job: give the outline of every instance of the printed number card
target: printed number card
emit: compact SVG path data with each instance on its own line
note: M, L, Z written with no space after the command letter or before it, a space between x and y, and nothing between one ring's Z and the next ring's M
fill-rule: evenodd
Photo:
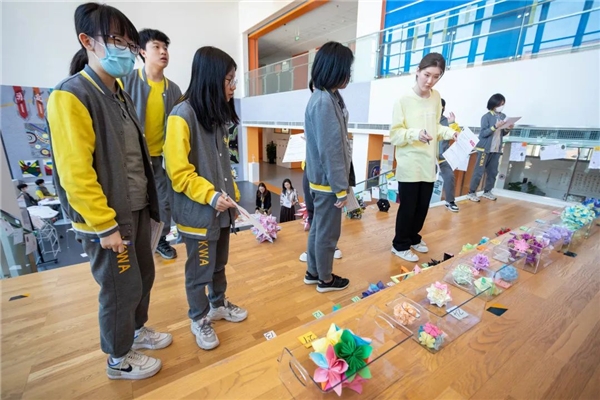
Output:
M469 315L468 313L461 309L457 307L455 307L451 309L450 315L459 320L461 320L468 317Z
M267 341L274 339L274 338L278 336L276 334L272 329L271 331L264 333L264 337L265 337Z
M317 339L318 337L312 332L310 331L298 337L298 339L306 348L310 348L311 346L311 342Z
M318 319L324 316L325 314L319 310L318 310L314 312L313 313L312 315L317 319Z

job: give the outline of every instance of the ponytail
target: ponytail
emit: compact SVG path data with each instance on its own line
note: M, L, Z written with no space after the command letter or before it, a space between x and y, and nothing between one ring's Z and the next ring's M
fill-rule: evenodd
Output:
M76 74L84 69L88 62L88 58L86 49L82 47L74 56L71 61L70 68L69 72L71 76Z

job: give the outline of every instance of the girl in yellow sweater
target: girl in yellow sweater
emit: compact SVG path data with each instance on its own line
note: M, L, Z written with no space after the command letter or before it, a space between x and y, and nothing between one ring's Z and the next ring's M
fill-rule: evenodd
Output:
M390 141L395 147L395 155L397 163L396 175L399 185L399 195L400 205L396 219L395 236L393 240L392 253L405 260L412 262L418 261L418 257L411 249L423 253L428 252L428 248L419 233L423 227L427 214L436 176L436 152L439 140L450 140L457 134L453 129L440 125L438 117L442 114L440 93L432 89L445 72L445 60L440 53L429 53L422 60L417 69L415 86L401 97L394 106L390 136Z

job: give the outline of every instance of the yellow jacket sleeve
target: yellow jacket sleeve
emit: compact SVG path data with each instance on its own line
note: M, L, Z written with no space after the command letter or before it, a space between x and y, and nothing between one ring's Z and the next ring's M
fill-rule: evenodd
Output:
M182 193L192 200L201 204L208 204L214 207L216 198L219 194L215 191L215 187L209 181L198 174L194 165L189 162L190 146L190 134L189 127L184 118L176 115L170 115L167 121L166 137L163 149L166 170L175 192Z
M52 150L56 162L55 167L60 179L61 185L64 189L70 206L83 217L87 225L93 228L95 232L100 234L117 227L116 212L110 207L93 167L93 156L95 148L95 135L91 117L86 107L72 93L55 89L49 98L47 115L52 139Z
M457 132L455 129L438 124L437 130L438 136L438 140L449 140L453 139L455 134L457 134Z
M41 200L45 198L45 197L42 191L37 189L35 193L38 198L39 199Z
M235 193L235 201L238 202L240 201L241 197L241 195L238 187L236 182L234 180L233 184Z
M419 138L420 129L408 128L406 126L405 119L405 115L401 101L399 99L394 106L390 131L390 143L395 146L404 146L410 144Z

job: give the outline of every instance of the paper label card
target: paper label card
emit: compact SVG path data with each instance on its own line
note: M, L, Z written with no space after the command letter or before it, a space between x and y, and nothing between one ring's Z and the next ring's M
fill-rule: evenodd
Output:
M311 314L317 319L318 319L324 316L325 314L319 310L316 311Z
M355 296L350 300L355 303L361 300L359 296Z
M453 310L450 313L453 317L459 320L461 320L468 317L470 314L460 308L459 308L455 306L449 310Z
M375 199L379 199L380 197L380 192L379 187L373 187L371 188L372 198Z
M24 232L22 228L15 228L13 233L13 237L14 245L16 245L24 242Z
M525 143L519 143L513 142L512 144L511 142L510 155L509 160L512 161L517 162L521 162L525 161L527 153L527 144Z
M590 161L589 165L589 169L600 169L600 146L595 146Z
M273 339L278 336L276 334L273 330L272 330L265 333L264 332L264 336L268 341Z
M311 342L317 339L318 337L311 331L310 331L298 337L298 339L306 348L310 348L311 346Z

